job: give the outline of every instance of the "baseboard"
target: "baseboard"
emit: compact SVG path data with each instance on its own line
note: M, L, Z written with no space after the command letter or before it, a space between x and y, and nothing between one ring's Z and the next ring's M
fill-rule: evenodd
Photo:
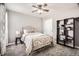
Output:
M10 46L15 44L15 42L11 42L13 43L8 43L7 47L8 46Z
M8 43L7 47L8 46L15 45L15 42L11 42L13 43ZM19 42L16 43L19 44Z

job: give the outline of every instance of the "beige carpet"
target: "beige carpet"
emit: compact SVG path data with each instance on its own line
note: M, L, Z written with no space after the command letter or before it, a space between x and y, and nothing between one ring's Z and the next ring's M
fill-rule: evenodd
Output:
M52 47L46 48L40 51L34 52L30 55L32 56L75 56L79 55L79 49L74 49L60 45L59 45L55 43L54 42L54 47ZM17 46L15 45L9 46L7 47L7 51L6 56L26 56L25 49L25 48L24 44L18 44Z

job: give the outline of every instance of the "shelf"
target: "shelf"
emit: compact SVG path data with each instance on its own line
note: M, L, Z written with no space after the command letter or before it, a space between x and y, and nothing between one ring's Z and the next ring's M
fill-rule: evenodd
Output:
M68 29L70 30L66 29L70 27L66 27L65 26L66 30L70 31L74 29ZM64 30L64 28L62 29L59 27L56 28L63 30Z
M73 40L73 38L69 38L67 37L68 40Z
M59 40L60 43L64 44L64 40Z
M59 28L61 27L56 27Z
M64 25L60 25L63 27L64 27Z
M73 31L73 29L65 29L68 31Z
M65 24L68 25L73 25L73 23L69 24Z
M74 25L72 24L67 24L63 25L60 25L63 27L67 25Z
M63 34L58 34L63 36L65 35Z
M63 46L75 47L75 41L76 43L75 38L76 37L78 37L79 38L78 36L75 36L75 32L77 32L78 30L77 26L78 28L79 26L76 24L79 24L77 20L79 20L79 17L78 19L76 18L65 18L67 19L63 19L62 21L57 22L57 42L60 44L65 45ZM74 30L77 29L76 31ZM63 24L62 22L63 20ZM62 24L61 25L61 23L62 23ZM62 34L62 32L63 32L63 33ZM78 33L79 33L79 32L78 32Z
M66 43L67 46L69 46L73 47L73 43Z

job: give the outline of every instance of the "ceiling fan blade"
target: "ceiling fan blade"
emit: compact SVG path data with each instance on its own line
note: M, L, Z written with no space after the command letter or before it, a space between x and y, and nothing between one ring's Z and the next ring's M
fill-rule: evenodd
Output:
M31 6L37 8L39 8L34 5Z
M32 10L32 13L37 11L38 10L34 10L33 12Z
M49 10L47 9L43 9L43 11L49 12Z
M32 5L32 7L39 9L41 9L42 5L36 5L38 6Z
M48 6L46 5L48 4L44 3L44 7Z

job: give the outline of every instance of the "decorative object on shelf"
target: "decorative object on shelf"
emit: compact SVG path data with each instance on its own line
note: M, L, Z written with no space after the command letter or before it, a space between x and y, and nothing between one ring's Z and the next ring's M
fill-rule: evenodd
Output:
M72 48L77 48L79 46L79 17L72 17L72 18L67 18L63 20L59 20L57 21L57 44L60 44L65 46L72 47ZM60 29L61 27L63 27L63 29ZM63 36L65 37L63 38ZM62 40L64 40L62 41ZM63 22L63 23L62 22ZM61 24L62 23L62 24ZM63 31L63 32L62 31ZM62 35L63 34L63 35Z

